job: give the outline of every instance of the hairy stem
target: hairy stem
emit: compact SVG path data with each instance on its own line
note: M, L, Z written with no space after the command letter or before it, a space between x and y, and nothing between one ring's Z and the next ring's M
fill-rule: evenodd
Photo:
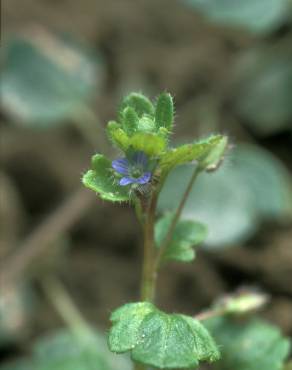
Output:
M157 273L154 268L155 264L155 256L154 233L155 217L157 201L158 193L154 192L151 197L149 205L146 211L146 217L144 227L144 245L143 268L142 276L141 297L142 301L147 301L151 302L155 299L156 277Z
M196 166L194 171L190 179L186 189L182 197L178 207L175 213L170 226L167 232L166 236L159 249L155 262L155 269L157 272L160 266L162 257L168 246L171 241L175 228L180 217L187 200L192 189L194 183L202 169L198 166Z

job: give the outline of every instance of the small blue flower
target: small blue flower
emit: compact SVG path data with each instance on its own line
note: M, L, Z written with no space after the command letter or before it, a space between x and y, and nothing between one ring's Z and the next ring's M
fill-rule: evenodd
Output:
M120 186L125 186L131 184L139 184L143 185L149 183L151 179L152 174L149 170L149 163L148 158L145 153L141 151L137 151L124 158L120 158L112 161L112 166L115 171L121 175L123 175L119 182Z

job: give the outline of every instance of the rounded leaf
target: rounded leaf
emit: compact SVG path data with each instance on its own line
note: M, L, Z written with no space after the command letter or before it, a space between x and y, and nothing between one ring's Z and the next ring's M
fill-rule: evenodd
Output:
M153 305L147 302L135 303L125 305L114 312L111 318L113 325L110 331L108 342L111 351L121 353L130 351L133 360L144 364L162 369L183 368L192 368L197 367L200 361L207 361L212 362L218 360L220 355L216 345L206 328L199 322L190 317L176 314L167 314L159 310Z
M111 165L111 161L106 158L103 155L97 154L92 158L92 168L83 175L82 180L83 184L87 187L99 194L99 196L103 199L111 201L129 201L129 188L120 186L114 178L113 175L113 171Z

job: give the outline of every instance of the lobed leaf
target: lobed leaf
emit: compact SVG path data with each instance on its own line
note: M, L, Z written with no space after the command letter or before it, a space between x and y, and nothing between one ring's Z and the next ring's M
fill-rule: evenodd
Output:
M115 180L112 173L111 162L106 158L103 155L97 154L92 158L92 169L86 172L83 176L82 181L84 185L99 194L102 199L112 201L129 201L129 192L127 187L121 187Z
M121 353L130 351L133 360L144 364L162 369L183 368L193 368L197 367L200 361L207 361L212 362L218 360L220 356L216 344L205 327L199 322L190 317L176 314L167 314L159 310L153 305L147 302L141 303L133 303L125 305L114 312L111 318L113 325L110 331L108 341L110 350L114 352Z
M171 241L163 256L163 260L175 260L184 262L188 262L193 260L195 256L195 252L193 247L203 242L207 235L207 228L202 224L194 221L188 220L179 220L174 230ZM173 214L171 213L159 219L155 226L155 239L157 247L159 248L165 239L173 218Z
M219 135L215 135L203 140L199 141L192 144L186 144L170 150L161 156L160 167L164 173L168 173L172 169L177 166L180 165L207 157L209 153L221 143L226 141L226 137Z

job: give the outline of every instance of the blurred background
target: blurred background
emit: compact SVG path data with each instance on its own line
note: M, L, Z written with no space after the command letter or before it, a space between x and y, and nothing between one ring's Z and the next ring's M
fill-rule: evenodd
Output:
M159 306L167 310L193 314L208 306L217 298L247 284L268 293L272 299L260 315L280 327L286 335L292 336L292 6L291 0L158 0L22 0L4 0L2 4L1 100L0 117L1 143L1 220L0 253L1 283L0 310L0 363L6 363L30 354L33 345L55 330L67 327L76 330L93 324L102 334L108 327L108 316L113 309L127 302L139 300L139 284L142 254L140 230L130 206L106 204L88 190L81 188L80 177L87 170L92 153L103 152L113 158L117 155L108 145L103 130L108 120L115 119L117 107L122 96L131 91L140 91L154 98L165 89L174 96L176 105L176 122L174 142L188 141L221 131L230 137L232 148L219 172L201 176L190 197L183 216L204 222L209 227L209 236L205 245L199 249L194 264L172 264L163 270L159 283ZM189 175L190 168L182 167L171 175L159 202L160 212L174 208ZM109 370L99 353L100 367L84 369ZM117 370L127 369L127 364L121 360ZM54 343L68 345L64 336ZM33 369L22 364L12 369ZM103 348L103 340L99 334L98 348ZM43 346L54 347L50 341Z

